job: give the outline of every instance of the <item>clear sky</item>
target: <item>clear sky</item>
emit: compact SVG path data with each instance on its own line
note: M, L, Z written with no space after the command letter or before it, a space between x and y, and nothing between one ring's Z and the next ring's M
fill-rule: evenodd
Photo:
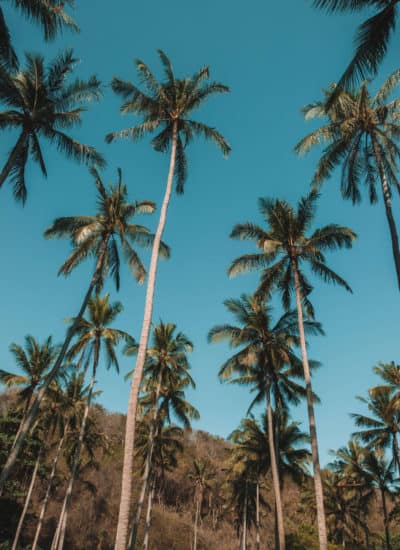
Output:
M201 420L194 427L227 437L244 415L251 398L247 390L219 384L216 373L229 352L224 345L208 345L206 335L212 325L230 320L222 300L255 290L257 276L246 275L230 280L225 271L233 258L250 250L248 245L228 239L233 224L249 220L261 221L257 209L257 197L270 196L294 201L307 192L318 154L300 160L292 153L294 144L313 127L303 121L299 108L320 96L320 91L339 76L350 56L353 32L360 17L348 16L333 17L313 10L307 0L290 0L286 2L220 0L152 2L76 0L75 17L82 29L79 35L68 33L51 45L44 44L40 32L4 3L4 9L19 53L32 50L50 57L65 47L72 47L81 60L76 73L85 78L94 73L105 83L104 98L84 115L84 124L73 135L99 148L109 161L103 179L114 182L117 167L121 167L132 199L151 199L161 204L169 158L152 150L147 139L140 143L120 142L106 146L103 135L134 123L133 117L119 115L119 102L107 85L114 75L137 81L133 61L140 57L160 76L160 66L156 51L160 47L170 56L178 76L193 73L201 66L209 63L212 77L230 86L231 94L212 98L196 117L219 129L232 144L233 152L227 161L211 143L198 142L189 149L190 172L184 196L173 196L164 239L172 248L172 260L159 264L154 319L173 322L193 340L195 347L191 360L198 389L189 397L200 410ZM345 444L353 428L349 413L362 410L355 398L375 382L370 368L379 361L398 360L398 293L382 201L372 209L366 200L356 208L340 199L337 174L323 189L316 224L335 223L348 225L360 235L353 251L343 251L329 257L330 265L348 280L355 294L316 283L313 298L318 320L322 322L327 335L311 341L311 356L323 363L313 382L323 404L316 409L322 461L329 460L328 450ZM42 341L49 333L61 341L65 330L65 318L75 314L88 284L92 264L80 267L67 279L57 277L57 270L70 250L67 242L43 240L42 233L55 217L95 213L95 188L85 168L64 159L47 144L44 149L49 175L46 181L30 163L27 173L28 199L25 209L14 203L8 182L0 191L1 277L1 327L0 368L15 369L8 348L11 342L21 343L27 333ZM121 300L125 308L117 327L139 337L145 294L122 265L122 285L118 297L110 285L113 299ZM112 411L126 412L129 388L122 375L132 368L132 359L121 358L121 375L100 369L98 381L103 393L99 401ZM397 68L398 41L394 40L377 81ZM3 164L15 135L1 134L0 160ZM307 429L305 405L292 411ZM140 218L155 230L157 215ZM399 218L397 196L394 202L395 215ZM149 253L142 254L148 264Z

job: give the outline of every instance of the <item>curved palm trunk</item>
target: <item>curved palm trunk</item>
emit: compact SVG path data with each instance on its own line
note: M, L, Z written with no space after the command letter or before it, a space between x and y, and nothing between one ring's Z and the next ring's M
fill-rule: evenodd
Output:
M21 148L27 138L27 133L23 130L20 135L7 160L0 174L0 188L2 187L10 173L10 172L14 165L20 153Z
M276 517L279 545L279 550L285 550L285 535L283 517L283 512L281 496L280 483L276 457L274 437L275 431L273 421L272 410L270 400L270 388L268 387L266 392L267 398L267 409L268 431L268 437L269 449L271 460L271 466L273 482L276 510Z
M311 442L314 479L316 502L318 534L319 538L320 550L327 550L327 542L326 523L322 482L318 448L318 443L313 402L313 396L310 371L307 353L304 328L302 305L302 300L299 275L296 261L292 259L292 264L294 276L298 321L301 350L306 388L307 405L309 421L309 426Z
M71 475L67 489L56 532L58 532L58 539L55 543L55 550L63 550L67 522L67 518L71 502L71 497L74 483L77 477L79 469L81 453L86 430L86 426L91 402L99 358L100 344L98 340L96 340L94 347L93 369L88 391L88 395L80 430L77 448L74 456L74 460Z
M97 261L94 273L80 309L73 323L68 330L62 347L55 363L52 369L47 376L44 383L36 395L27 414L18 436L14 442L12 450L0 475L0 496L5 483L9 477L27 435L31 428L39 408L41 402L44 397L49 386L54 379L62 364L71 341L82 318L102 270L105 255L110 235L106 235L104 242Z
M21 532L23 524L30 502L34 486L36 479L40 461L42 454L43 449L45 444L42 444L39 450L32 475L31 480L29 487L28 492L25 499L24 507L19 520L11 550L16 550L18 546L19 539Z
M400 290L400 251L398 234L392 210L391 195L385 172L382 160L382 156L380 148L375 138L372 138L373 151L376 159L381 182L382 193L385 206L387 220L388 222L392 245L392 251L396 270L398 286Z
M158 427L156 427L157 414L158 410L157 405L161 388L161 372L156 390L155 402L153 410L153 416L149 434L149 447L146 459L145 468L142 479L142 486L136 511L135 518L131 533L130 540L128 546L130 550L135 550L137 536L141 514L147 489L150 474L154 445L154 441L158 434Z
M149 538L150 529L151 525L151 519L152 507L154 499L156 480L154 474L151 484L151 488L148 497L148 503L146 516L145 531L144 539L142 548L144 550L148 550Z
M242 546L242 550L246 550L247 546L247 515L248 485L246 480L245 485L245 499L243 513L243 531Z
M56 454L53 460L52 468L49 479L47 487L45 496L43 500L40 512L37 526L31 550L36 550L41 530L43 523L44 517L49 499L55 474L58 461L60 457L62 448L64 443L68 427L68 423L64 430L63 436L61 438L57 448Z
M380 490L381 494L382 504L382 509L384 518L385 534L385 542L386 550L392 550L389 527L389 519L387 511L386 500L385 491L382 487Z
M132 381L127 414L125 437L123 470L120 503L115 546L115 550L126 550L128 538L130 505L132 492L132 476L136 422L136 412L139 392L143 371L151 323L156 276L160 244L166 221L166 216L171 194L175 168L177 137L177 122L174 123L169 170L166 188L152 250L147 287L143 322L136 364Z
M259 505L260 501L259 496L259 483L257 480L256 491L256 550L260 550L260 512Z

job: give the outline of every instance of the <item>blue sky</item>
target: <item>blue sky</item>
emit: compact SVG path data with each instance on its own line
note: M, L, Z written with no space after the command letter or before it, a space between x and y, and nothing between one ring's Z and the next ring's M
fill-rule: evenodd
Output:
M53 44L44 44L40 32L5 4L4 9L19 53L29 50L52 56L65 47L72 47L81 60L75 71L83 78L95 73L105 84L103 101L91 106L75 136L98 147L108 160L104 181L115 181L117 167L121 167L132 199L151 199L160 204L168 166L168 156L153 152L147 139L137 144L121 142L106 146L103 135L134 123L133 118L118 114L119 102L107 85L115 75L136 81L133 59L141 58L160 76L160 66L156 51L160 47L168 54L178 75L194 73L201 65L210 64L212 77L230 86L231 94L212 98L196 117L222 131L233 147L232 155L227 161L211 143L198 142L189 149L190 171L184 196L173 196L164 239L172 247L172 259L159 265L154 318L176 323L196 344L191 360L198 390L189 396L202 414L196 427L226 437L243 417L251 398L247 390L219 384L216 373L230 351L223 345L209 345L205 337L213 324L229 321L222 300L255 290L257 277L251 274L228 280L226 269L233 258L251 249L245 244L228 239L233 224L248 220L261 221L257 209L258 196L280 197L293 202L307 192L318 153L299 160L293 153L294 144L313 127L303 121L299 108L320 96L320 91L339 76L350 56L353 31L361 18L353 16L329 16L311 9L309 1L271 2L252 0L246 3L205 0L198 4L180 0L138 3L125 0L86 2L76 0L75 17L81 28L79 36L67 32ZM322 461L329 460L328 450L345 444L353 428L349 413L362 410L354 396L363 394L374 381L370 368L379 361L398 360L398 295L383 204L371 208L366 200L356 208L340 199L337 175L325 184L315 224L336 223L348 225L360 235L354 249L330 256L330 265L348 280L355 294L316 283L313 298L318 320L322 322L327 336L312 340L309 353L324 364L313 381L323 404L316 409ZM31 164L27 170L28 200L25 209L13 202L9 183L0 190L0 233L2 237L2 298L0 367L11 371L14 367L8 348L11 342L21 343L26 333L42 340L49 334L61 341L65 328L65 318L75 314L86 289L92 265L83 265L67 279L57 277L57 270L70 250L67 242L43 240L43 231L58 216L94 213L96 190L86 169L62 158L51 146L44 147L49 176L46 181ZM121 290L118 297L110 285L111 298L121 300L125 307L118 326L139 337L146 287L137 285L123 265ZM132 359L121 358L121 375L101 369L97 380L103 393L99 401L112 411L126 411L129 388L122 374L132 368ZM378 77L378 82L397 67L395 40ZM4 163L14 134L1 134L0 162ZM307 426L305 405L293 410L293 416ZM139 220L155 229L157 216L147 216ZM398 219L398 199L393 202ZM142 253L147 264L150 254Z

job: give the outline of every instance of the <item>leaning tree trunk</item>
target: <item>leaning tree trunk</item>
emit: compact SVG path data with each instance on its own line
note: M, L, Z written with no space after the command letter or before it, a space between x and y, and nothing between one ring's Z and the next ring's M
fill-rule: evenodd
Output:
M259 486L259 482L257 479L256 490L256 550L260 550L260 509Z
M392 550L389 527L389 519L387 510L386 501L385 491L382 487L380 490L381 494L382 504L382 509L384 518L385 536L385 540L386 550Z
M301 291L299 274L296 260L292 260L292 264L294 276L296 299L299 331L302 359L306 389L307 405L309 421L309 426L312 450L312 455L314 479L316 502L318 531L320 550L327 550L327 542L326 523L322 482L318 448L318 443L315 418L313 402L313 395L310 370L307 353L304 328Z
M246 479L245 486L245 498L243 510L243 531L242 546L242 550L246 550L247 548L247 513L248 487L248 483Z
M13 448L9 455L6 463L0 475L0 496L4 486L14 466L22 446L28 433L31 428L39 408L41 402L44 397L47 390L57 374L65 357L71 341L83 316L92 293L97 283L102 270L105 256L110 235L107 234L103 243L90 284L80 309L72 324L68 330L62 347L55 363L52 369L47 376L44 383L36 395L29 410L19 433L18 438L14 441Z
M31 480L27 494L25 500L24 507L19 520L11 550L16 550L18 546L19 539L21 532L23 524L30 502L34 486L36 479L40 461L42 453L44 446L43 442L39 450L32 475Z
M148 497L148 503L146 516L145 529L144 539L142 549L144 550L148 550L149 538L150 529L151 525L151 519L152 507L154 499L156 480L155 474L153 474L153 478L151 482L151 485Z
M392 250L395 266L397 277L397 281L400 290L400 251L398 234L392 210L391 194L382 160L382 153L379 144L374 137L372 140L373 149L377 164L381 182L382 193L385 206L387 220L388 222L392 245Z
M77 447L75 452L71 475L67 489L56 532L58 532L58 539L55 544L55 550L62 550L63 548L67 523L67 518L71 502L71 497L74 483L78 474L83 443L86 431L86 427L95 381L96 372L99 359L100 344L97 339L94 344L93 370L88 390L88 395L81 425Z
M20 135L15 145L11 151L6 163L3 168L0 174L0 189L4 183L9 175L16 162L21 150L21 148L25 143L27 139L27 134L24 129Z
M271 462L271 466L273 483L276 509L276 517L278 534L279 544L279 550L285 550L286 547L285 542L285 535L283 517L283 512L281 496L280 484L275 447L274 436L275 432L272 414L272 410L270 400L270 388L268 387L266 392L267 398L267 409L268 431L268 439Z
M154 443L155 439L158 435L158 428L156 424L158 409L157 405L161 388L161 383L162 379L161 377L162 373L160 372L159 380L157 385L152 418L149 434L149 448L147 453L145 467L142 479L142 486L138 502L134 521L128 546L130 550L135 550L138 530L142 510L147 489L151 469L151 465L154 447Z
M62 448L64 443L66 434L68 429L68 422L58 445L55 456L53 460L52 468L48 482L45 496L43 500L40 512L37 526L34 539L32 545L32 550L36 550L41 530L43 523L44 517L49 499L55 474L58 461L60 457Z
M169 170L164 198L161 209L159 221L153 244L148 279L142 328L135 370L133 375L129 400L126 423L124 454L120 503L115 546L115 550L126 550L128 538L130 508L132 491L132 476L136 422L136 414L138 398L142 377L151 323L156 276L160 244L166 221L166 216L171 194L175 167L177 139L177 121L174 121Z

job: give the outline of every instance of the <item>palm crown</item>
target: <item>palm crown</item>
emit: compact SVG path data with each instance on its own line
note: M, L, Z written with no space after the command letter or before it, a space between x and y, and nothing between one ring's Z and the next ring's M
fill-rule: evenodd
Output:
M140 60L136 60L136 65L138 76L145 86L146 92L142 91L130 82L115 77L112 82L112 89L125 100L121 108L121 113L133 113L142 117L142 122L136 125L118 132L111 133L106 136L106 141L110 142L117 138L129 138L135 140L142 137L146 134L156 132L151 143L155 150L161 152L167 151L173 138L175 127L177 134L176 172L176 189L178 193L183 193L185 180L187 175L187 166L185 148L195 136L202 136L208 140L212 140L222 151L227 156L230 151L230 147L222 135L214 128L192 119L191 114L193 110L198 108L210 95L217 93L225 93L229 91L228 87L218 82L206 82L209 78L209 67L203 67L191 77L180 79L176 78L170 61L163 51L158 51L165 73L165 81L159 82L152 73L147 65Z
M284 307L290 310L291 296L294 287L294 269L298 272L301 294L309 315L313 317L313 308L307 297L313 288L305 275L300 269L301 264L307 264L312 272L326 281L336 283L351 291L348 284L337 274L327 266L324 251L343 247L350 248L356 236L354 232L348 228L333 224L317 229L308 237L307 233L315 216L316 202L318 195L313 192L300 200L296 210L284 200L259 199L260 211L268 225L267 230L251 222L236 225L231 234L231 238L248 239L255 243L260 252L241 256L233 261L228 271L230 276L250 270L263 269L260 285L257 292L262 295L268 294L271 288L276 287L281 294Z
M80 216L64 217L56 219L50 228L46 230L45 236L49 238L58 237L70 237L72 244L73 250L58 272L67 275L82 261L92 254L98 257L105 243L106 247L101 276L96 287L100 289L107 273L114 277L117 290L120 283L120 255L117 242L118 240L129 266L137 280L142 284L146 274L145 267L131 244L148 247L152 245L153 236L149 229L143 226L131 223L131 219L137 214L154 212L156 206L152 201L128 202L126 185L122 181L122 172L118 171L119 178L117 184L106 189L99 174L93 169L98 196L98 209L96 214L91 216ZM160 250L164 257L169 257L169 248L163 243Z
M0 187L9 176L14 186L14 195L16 199L25 202L27 195L25 179L25 167L30 154L33 161L38 163L44 176L47 172L40 141L42 137L55 144L60 152L77 161L92 165L104 166L105 162L102 156L92 147L81 143L66 134L65 130L80 124L84 103L95 100L99 100L101 96L100 83L94 75L86 81L77 79L69 84L65 83L78 60L74 58L72 50L67 50L46 66L42 56L26 54L26 67L15 72L10 72L0 64L0 103L4 104L7 110L0 112L0 128L14 128L19 131L19 136L0 175Z

